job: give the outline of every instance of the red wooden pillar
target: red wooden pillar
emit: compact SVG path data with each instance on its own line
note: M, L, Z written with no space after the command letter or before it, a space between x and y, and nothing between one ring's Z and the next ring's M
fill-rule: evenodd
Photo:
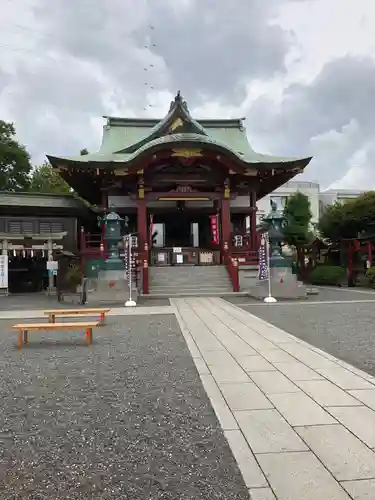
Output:
M253 250L257 250L258 244L258 239L256 225L257 227L256 213L257 209L256 204L256 194L253 190L250 194L250 205L252 210L250 216L250 227L251 249Z
M137 199L137 221L138 243L139 251L141 254L144 250L144 244L148 242L147 231L147 208L145 199Z
M101 201L102 207L104 212L107 211L108 207L108 193L107 189L102 189L101 196Z
M372 243L370 240L368 243L368 257L369 267L373 266L372 265L372 249L373 251L372 247Z
M221 200L221 224L222 236L221 240L222 242L223 258L225 264L229 255L231 257L231 242L230 219L230 199L226 198Z
M142 269L142 286L144 295L149 293L148 265L149 261L148 256L149 251L148 242L147 219L147 206L146 201L144 198L144 190L143 171L140 171L141 175L139 179L137 209L137 221L138 245L139 263Z
M82 274L83 275L84 274L85 266L86 246L86 237L83 226L81 226L80 235L80 255L81 257L80 262L80 266Z
M348 259L347 270L348 286L351 287L355 287L354 283L353 266L353 246L351 241L349 241L348 244Z

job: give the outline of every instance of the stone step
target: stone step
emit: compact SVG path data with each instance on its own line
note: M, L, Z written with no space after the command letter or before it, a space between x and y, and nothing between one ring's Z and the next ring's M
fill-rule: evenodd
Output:
M151 267L149 270L149 297L160 298L178 297L221 296L233 295L233 289L225 266L196 266L182 267L174 266L172 267Z
M224 272L226 273L216 274L210 274L202 273L198 275L198 274L157 274L149 273L150 280L151 279L163 279L167 280L180 279L190 279L201 280L202 278L213 279L220 279L225 278L229 276L228 273Z
M187 292L195 292L199 291L210 292L210 291L217 292L221 291L226 292L231 292L233 287L229 284L226 286L192 286L189 284L182 287L180 286L154 286L149 288L150 293L173 293L182 291Z
M231 291L225 292L221 291L215 292L200 292L199 290L195 292L189 292L191 291L185 292L180 290L179 292L173 293L151 293L147 295L142 294L139 295L145 299L166 298L173 298L196 297L229 297L237 296L244 297L248 296L248 292L235 292Z
M205 282L211 284L209 285L216 284L224 284L230 282L229 277L221 278L215 278L203 277L200 279L186 279L182 278L176 279L163 279L153 278L149 280L149 284L163 284L168 285L189 283L199 285Z
M151 270L150 269L149 274L155 276L166 276L164 275L173 276L183 276L181 275L194 276L200 275L215 276L225 275L227 274L227 270L226 269L222 269L208 272L204 270L194 271L184 269L184 270L180 271L180 270L176 271L172 270L172 271L167 270L169 271L164 270L158 271Z
M203 266L199 266L191 265L193 266L183 265L176 265L172 266L150 266L150 270L156 271L160 271L164 270L173 272L184 271L194 271L194 270L198 271L205 270L203 271L211 272L224 269L225 271L226 267L227 266L221 265L214 266L206 265L208 266L201 265Z

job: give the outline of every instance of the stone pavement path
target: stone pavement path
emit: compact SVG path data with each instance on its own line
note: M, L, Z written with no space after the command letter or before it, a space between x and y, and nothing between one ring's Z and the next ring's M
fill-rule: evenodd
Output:
M208 395L237 461L253 500L369 500L375 498L375 378L312 346L280 329L221 299L171 299L177 318Z

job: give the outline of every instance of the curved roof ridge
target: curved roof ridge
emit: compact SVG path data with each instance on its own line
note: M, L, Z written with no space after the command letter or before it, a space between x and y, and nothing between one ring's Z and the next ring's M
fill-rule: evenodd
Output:
M181 115L198 131L196 132L206 136L207 134L205 128L196 120L190 114L186 101L184 101L179 90L173 102L171 102L169 111L166 116L153 127L151 129L149 133L137 142L115 152L116 153L121 153L132 152L139 149L147 142L153 141L168 123L172 120L175 115L177 119Z

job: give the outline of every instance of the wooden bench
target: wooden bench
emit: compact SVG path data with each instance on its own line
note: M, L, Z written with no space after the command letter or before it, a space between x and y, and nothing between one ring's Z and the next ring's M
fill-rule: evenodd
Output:
M92 332L93 328L100 326L100 322L79 322L71 323L65 322L67 323L33 323L17 324L11 327L18 332L17 345L20 350L23 345L28 343L28 331L36 331L45 330L49 331L64 330L76 330L85 329L86 339L87 345L91 345L93 340L93 334Z
M48 316L49 323L55 323L57 317L84 317L93 316L99 313L100 317L100 322L104 323L106 313L107 313L111 310L107 308L96 308L88 309L90 308L80 309L76 309L70 308L72 309L64 309L48 310L43 313Z

